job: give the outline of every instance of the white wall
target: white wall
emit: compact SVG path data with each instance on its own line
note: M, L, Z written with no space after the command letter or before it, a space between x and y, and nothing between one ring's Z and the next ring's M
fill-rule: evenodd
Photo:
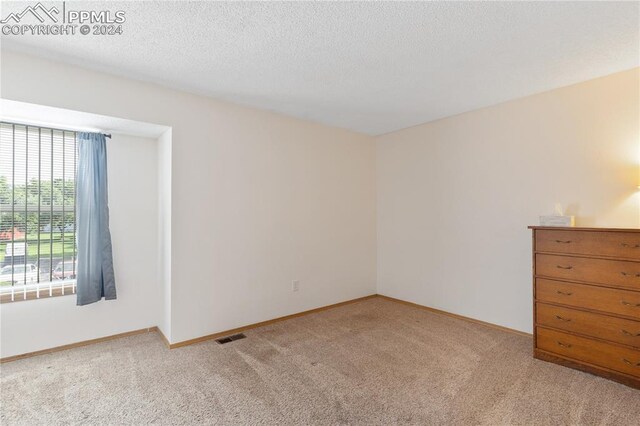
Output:
M171 129L167 129L158 139L158 168L157 172L159 217L158 226L158 280L160 287L159 291L160 295L160 305L161 316L158 325L159 329L167 339L171 339L171 218L171 160L172 138Z
M0 90L2 98L171 126L171 160L170 265L165 265L170 276L169 302L161 300L164 312L170 311L170 324L161 323L173 343L244 325L375 293L376 270L375 265L375 146L370 137L258 110L238 106L141 82L115 77L14 52L2 51ZM291 292L291 280L300 280L300 292Z
M538 224L538 215L552 213L555 203L561 203L577 216L577 226L640 227L640 193L635 189L639 182L640 144L639 68L377 137L378 293L512 328L530 332L532 327L531 235L526 226Z
M118 299L80 307L75 306L76 296L67 296L3 304L0 309L1 323L1 335L0 356L5 357L158 325L160 318L158 284L158 229L157 144L155 140L114 134L107 147L108 163L110 218Z

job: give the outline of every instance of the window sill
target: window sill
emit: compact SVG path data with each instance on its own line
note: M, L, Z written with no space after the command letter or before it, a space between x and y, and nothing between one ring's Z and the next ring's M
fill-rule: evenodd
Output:
M75 282L66 281L65 283L52 285L53 286L44 285L37 289L27 289L17 288L12 292L8 292L0 293L0 304L42 299L46 298L75 295L76 286Z

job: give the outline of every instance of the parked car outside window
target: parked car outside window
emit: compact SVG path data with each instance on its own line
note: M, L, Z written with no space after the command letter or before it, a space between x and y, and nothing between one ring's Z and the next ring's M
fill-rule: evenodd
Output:
M33 264L8 265L0 269L0 284L5 284L15 285L19 283L35 283L38 279L38 268Z
M77 270L77 261L67 261L63 262L59 262L56 266L53 272L53 279L59 280L68 279L75 279Z

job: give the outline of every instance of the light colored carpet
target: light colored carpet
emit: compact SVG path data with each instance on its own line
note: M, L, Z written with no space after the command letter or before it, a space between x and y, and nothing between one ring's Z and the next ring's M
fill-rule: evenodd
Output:
M4 364L1 368L1 425L26 424L293 424L297 425L374 424L477 424L496 425L519 424L542 425L581 424L638 425L640 421L640 391L594 376L533 359L529 338L421 310L386 300L375 298L245 332L248 338L223 345L211 341L169 351L155 332Z

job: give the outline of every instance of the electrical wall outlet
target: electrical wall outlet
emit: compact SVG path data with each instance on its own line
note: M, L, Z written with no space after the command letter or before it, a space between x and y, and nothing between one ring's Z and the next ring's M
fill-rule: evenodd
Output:
M293 282L292 280L292 291L295 292L299 291L299 284L300 284L298 280L294 280Z

